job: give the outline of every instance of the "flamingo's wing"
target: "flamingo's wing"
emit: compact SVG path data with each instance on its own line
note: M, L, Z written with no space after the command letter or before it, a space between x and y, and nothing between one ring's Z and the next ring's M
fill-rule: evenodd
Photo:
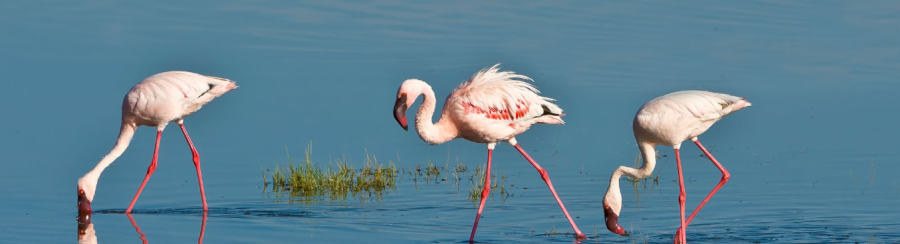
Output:
M499 71L498 64L480 71L467 81L455 89L448 99L448 104L457 103L466 115L478 115L491 120L507 123L514 123L547 115L553 115L557 116L562 114L562 108L552 103L553 99L537 95L539 91L532 84L525 82L532 79L524 75L518 74L511 71Z
M704 122L709 121L715 121L738 110L751 105L743 98L726 94L703 91L679 91L659 98L668 101L670 105L675 107L683 112L688 113Z

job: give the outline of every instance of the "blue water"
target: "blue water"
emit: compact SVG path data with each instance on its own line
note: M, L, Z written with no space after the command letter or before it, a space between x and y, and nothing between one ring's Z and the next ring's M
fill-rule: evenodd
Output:
M118 132L121 99L132 85L153 74L170 70L185 70L232 79L242 87L223 95L184 122L200 153L210 211L205 222L204 243L459 243L467 240L477 206L466 198L466 181L460 191L449 184L423 184L405 178L381 200L291 202L263 192L262 170L286 162L285 145L297 156L312 142L314 161L322 163L342 156L361 166L367 154L408 167L429 161L463 163L472 168L485 162L485 146L459 140L431 147L397 125L390 112L399 83L411 77L427 81L441 98L479 69L495 64L532 77L545 96L556 98L567 114L565 126L537 125L517 140L549 173L563 201L589 239L585 243L670 243L678 224L676 172L672 149L660 147L659 186L636 195L623 180L624 207L619 221L634 236L619 237L605 230L601 202L611 171L620 165L632 166L636 151L630 123L639 106L653 98L676 90L703 89L746 97L754 106L727 117L699 138L731 173L732 178L687 228L690 243L900 243L900 170L897 166L900 114L895 95L900 88L900 2L889 1L606 1L534 2L500 1L411 2L401 1L332 1L316 3L289 1L128 1L7 1L0 3L0 103L6 115L0 124L0 243L72 243L76 241L75 182L110 150ZM571 243L572 232L540 177L515 150L502 144L494 154L494 173L505 173L514 196L502 201L490 198L475 240L493 243ZM159 167L136 205L134 220L149 243L192 243L198 241L203 220L190 152L178 130L170 126L161 139ZM101 177L93 207L92 226L99 243L141 243L141 236L121 210L126 208L148 166L154 141L152 129L140 128L129 149ZM684 144L683 155L689 210L717 183L721 175L691 144Z

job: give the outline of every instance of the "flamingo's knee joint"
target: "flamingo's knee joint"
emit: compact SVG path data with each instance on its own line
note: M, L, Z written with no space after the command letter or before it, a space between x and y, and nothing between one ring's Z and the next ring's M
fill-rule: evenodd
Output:
M545 182L549 181L549 176L545 169L539 169L538 172L540 173L541 177Z

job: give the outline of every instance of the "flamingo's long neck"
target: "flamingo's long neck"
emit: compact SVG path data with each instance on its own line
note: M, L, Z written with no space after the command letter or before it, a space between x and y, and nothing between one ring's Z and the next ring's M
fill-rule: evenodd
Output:
M447 115L442 115L436 124L432 122L436 104L435 92L429 87L423 90L423 102L416 114L416 130L421 139L426 142L432 144L440 144L456 138L458 134L458 130Z
M614 171L611 177L609 187L607 193L607 197L612 197L618 204L617 208L621 208L621 194L619 184L621 176L627 176L637 180L637 179L641 179L651 175L655 167L656 161L655 145L654 144L638 141L638 145L641 152L642 160L642 164L640 168L633 168L625 166L621 166Z
M655 149L653 144L643 142L639 142L639 148L641 152L642 159L642 163L641 167L637 169L625 166L620 166L614 173L614 179L610 180L617 183L620 177L623 175L636 179L641 179L646 177L650 175L655 168L656 160L656 154Z
M82 180L90 180L89 182L96 184L97 180L104 169L106 168L122 154L126 150L132 139L136 129L136 125L124 122L121 126L119 135L116 143L112 150L89 172L82 177Z

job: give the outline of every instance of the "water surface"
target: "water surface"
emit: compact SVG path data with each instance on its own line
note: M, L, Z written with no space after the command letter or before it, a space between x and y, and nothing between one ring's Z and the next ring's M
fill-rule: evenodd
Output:
M426 80L441 98L477 70L496 63L533 78L545 96L556 98L566 113L566 126L535 126L517 140L548 171L559 194L583 231L595 242L669 243L678 226L676 173L672 150L661 147L659 186L636 195L623 180L624 208L619 222L635 236L622 238L604 230L601 201L611 171L620 165L632 165L636 150L630 124L636 110L649 99L677 90L704 89L747 97L755 106L729 116L699 138L732 174L732 179L696 218L688 230L691 243L895 243L899 241L900 173L897 165L898 106L895 98L900 86L900 3L889 1L698 1L682 3L660 1L480 2L331 1L326 3L267 1L124 2L96 1L9 1L0 3L0 70L3 80L0 99L7 116L0 123L0 184L0 240L5 243L72 243L76 241L75 182L110 150L117 134L121 99L131 86L148 76L167 70L186 70L233 79L241 86L185 120L201 156L210 211L205 222L204 243L265 243L299 241L322 243L457 243L466 241L477 206L450 184L423 184L406 179L379 201L336 201L292 202L263 193L262 170L286 161L284 146L299 154L312 141L316 163L343 156L360 165L367 153L406 167L425 162L461 162L472 168L485 162L485 146L460 140L433 147L398 126L389 112L399 83L411 77ZM504 144L494 154L494 172L507 174L514 196L503 201L493 198L487 204L476 240L494 243L570 243L572 233L540 177L516 151ZM191 243L198 240L203 221L190 152L178 131L171 128L163 135L158 169L137 204L134 220L150 243ZM129 149L102 175L94 203L93 227L99 243L141 243L140 237L128 216L118 213L128 205L149 163L154 141L152 129L140 128ZM715 185L721 175L694 146L685 144L683 155L689 210Z

